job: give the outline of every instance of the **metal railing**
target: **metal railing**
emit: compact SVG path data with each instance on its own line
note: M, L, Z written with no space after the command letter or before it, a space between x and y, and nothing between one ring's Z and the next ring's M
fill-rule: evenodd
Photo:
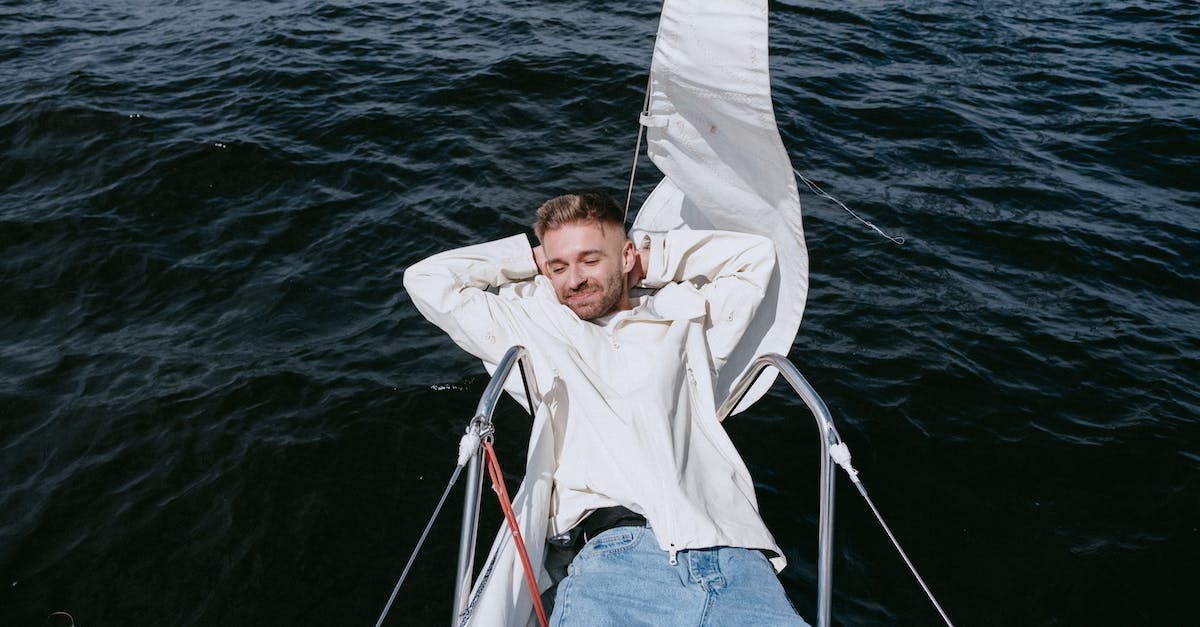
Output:
M479 511L483 480L482 463L484 448L480 447L471 457L467 467L467 479L458 557L452 625L458 625L460 617L466 609L473 584L473 570L476 547ZM481 438L490 437L493 430L491 417L504 390L504 385L515 366L520 368L532 418L536 401L540 401L540 394L536 381L529 351L521 346L512 346L503 356L482 395L468 430Z
M830 449L841 442L828 409L815 390L786 357L775 353L759 356L732 388L729 396L717 411L718 420L723 420L729 416L768 367L773 367L780 373L813 414L821 435L820 504L818 539L818 584L817 627L828 627L830 623L832 583L832 552L835 474ZM473 571L482 480L482 448L472 456L467 468L468 474L456 579L453 625L457 625L467 606L473 583ZM528 350L519 345L508 350L500 362L482 396L468 430L482 437L489 437L492 431L492 414L514 367L519 366L524 379L525 391L533 415L535 399L540 399Z
M718 409L717 418L722 421L730 415L753 385L768 367L775 367L814 415L820 435L821 454L820 473L820 501L818 535L818 597L816 627L826 627L830 626L832 583L832 559L835 475L834 462L829 449L841 442L827 407L815 390L785 356L772 353L758 357L742 377L733 387L728 398Z

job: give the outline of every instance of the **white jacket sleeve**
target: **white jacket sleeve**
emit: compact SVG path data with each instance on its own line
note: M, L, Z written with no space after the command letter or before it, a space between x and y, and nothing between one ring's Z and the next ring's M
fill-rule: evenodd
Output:
M465 247L437 254L410 266L404 273L404 286L419 311L430 321L442 329L464 350L490 364L496 364L510 346L527 342L524 331L528 319L516 302L497 293L499 288L518 282L528 282L538 274L529 240L523 235L515 235L504 239Z
M743 336L763 299L775 265L775 248L770 239L756 235L724 231L678 230L660 234L649 234L650 246L649 262L643 287L656 288L671 283L687 282L696 286L707 302L709 324L706 333L713 366L719 370Z

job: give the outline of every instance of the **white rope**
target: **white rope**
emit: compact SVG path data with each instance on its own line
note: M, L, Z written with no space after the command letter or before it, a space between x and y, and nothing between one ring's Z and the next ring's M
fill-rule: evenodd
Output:
M400 589L432 527L451 489L462 471L465 464L461 463L456 466L444 491L436 507L408 561L385 606L375 626L381 627ZM460 443L460 459L465 442L470 434L467 434ZM475 435L475 445L477 449L479 442L479 436Z
M471 457L478 451L481 443L481 435L469 428L460 441L457 462L458 467L463 467L469 462Z
M825 198L835 203L852 216L887 239L898 245L902 245L906 240L902 237L897 237L889 235L885 233L872 223L864 219L839 200L835 198L826 192L815 183L797 171L795 173L798 178L803 181L814 194Z
M833 460L846 471L849 477L867 503L871 510L898 552L948 627L954 626L928 587L878 511L858 476L858 471L851 465L851 456L848 448L844 443L840 442L830 448L830 455Z
M852 482L859 484L858 472L851 464L851 455L846 443L840 442L830 447L830 455L834 462L843 468L849 476Z

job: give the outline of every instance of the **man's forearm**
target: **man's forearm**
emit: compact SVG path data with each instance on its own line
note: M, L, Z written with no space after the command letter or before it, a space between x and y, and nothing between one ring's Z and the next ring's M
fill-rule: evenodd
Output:
M520 325L513 324L513 309L492 290L511 283L530 279L538 273L527 238L523 234L508 238L440 253L410 266L404 274L404 287L422 315L446 332L462 348L486 361L494 361L511 345L523 341L515 334Z
M646 276L642 283L644 287L656 288L672 282L690 281L703 278L707 283L730 277L738 277L764 290L774 267L775 257L774 246L769 239L755 235L723 231L680 230L646 235L644 259Z
M486 291L512 282L530 279L539 272L527 239L524 235L515 235L507 238L439 253L410 266L405 272L404 283L406 289L420 307L423 303L439 311L447 311L455 306L466 290Z

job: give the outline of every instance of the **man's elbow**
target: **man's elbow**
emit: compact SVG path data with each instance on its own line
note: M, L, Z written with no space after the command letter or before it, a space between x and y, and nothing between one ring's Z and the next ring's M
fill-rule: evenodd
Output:
M755 246L755 250L763 257L766 263L774 265L776 256L776 248L773 240L769 237L758 235L753 236L758 240Z
M742 257L744 261L741 271L768 279L776 266L776 248L774 242L768 237L757 235L749 235L754 243L748 247L745 253ZM765 280L761 283L765 286Z
M766 292L776 264L776 251L774 243L770 238L757 235L747 234L749 241L737 259L734 275L743 282L754 286L760 296Z
M403 288L420 311L428 317L429 312L441 310L437 305L439 301L438 295L442 293L445 282L445 278L439 278L435 272L423 261L412 265L405 269L402 280Z

